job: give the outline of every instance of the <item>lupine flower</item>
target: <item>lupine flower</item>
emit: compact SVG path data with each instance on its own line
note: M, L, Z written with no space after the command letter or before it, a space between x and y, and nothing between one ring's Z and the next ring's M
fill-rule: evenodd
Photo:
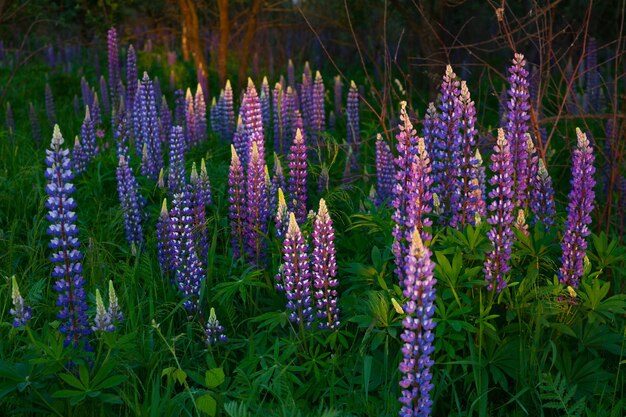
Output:
M163 166L160 131L160 127L158 121L158 116L152 83L146 71L144 72L139 93L141 97L139 101L136 101L135 114L139 114L139 132L135 131L137 143L141 143L143 153L144 146L147 154L146 159L142 158L141 170L144 175L151 179L156 180L160 170ZM140 138L137 140L137 134Z
M514 197L513 186L513 169L512 157L508 141L502 129L498 129L498 137L491 160L492 160L491 169L495 175L489 181L493 188L489 195L491 202L488 207L489 215L486 221L493 226L487 233L493 249L487 252L483 270L488 290L498 293L507 287L506 275L510 269L509 260L511 256L511 248L513 244L513 233L510 226L513 222Z
M274 134L274 147L276 152L282 155L284 154L283 145L284 141L283 136L284 135L283 128L284 125L282 119L283 113L282 109L283 103L282 103L284 95L281 83L276 83L272 93L273 120Z
M334 111L331 110L329 113L328 122L328 126L330 129L334 129L336 126L336 117Z
M478 184L478 188L473 191L476 193L476 200L478 204L477 208L477 212L478 216L484 216L486 213L486 207L485 196L487 195L486 190L486 175L485 168L483 165L483 161L482 157L478 148L477 148L475 152L474 159L475 168L477 172L477 176L476 180Z
M133 174L128 161L124 155L120 155L118 167L116 171L116 175L118 186L118 194L123 214L127 241L129 245L133 245L137 247L141 246L144 240L143 231L141 224L144 217L142 210L137 181Z
M297 108L296 105L296 94L292 87L287 87L287 88L283 95L281 103L281 116L280 120L282 124L282 140L283 138L282 148L283 152L288 150L295 134L294 123L294 113Z
M312 145L317 146L322 133L325 129L325 116L324 99L325 91L323 81L320 72L317 70L311 93L311 125L309 126L309 130L312 136Z
M274 152L274 174L271 180L269 191L270 205L270 213L276 213L277 206L278 202L278 197L277 193L278 189L286 189L286 185L285 178L280 160L277 154Z
M194 240L196 244L196 249L201 263L205 266L209 247L208 237L206 225L206 213L205 209L208 190L208 197L210 200L210 191L208 181L208 176L206 176L206 182L198 175L195 162L192 165L190 183L191 187L191 205L193 212L193 230Z
M220 114L224 130L222 139L227 141L231 140L235 131L236 126L236 122L234 110L233 97L233 93L231 85L230 80L227 80L224 90L223 104L220 111Z
M242 120L243 130L243 142L245 145L248 153L246 157L242 158L245 165L249 162L253 143L256 143L259 155L264 165L265 159L264 133L260 102L253 81L249 78L247 87L242 104L240 112Z
M193 224L193 211L191 207L190 197L188 192L185 191L174 195L170 217L172 248L172 259L175 270L175 282L178 289L186 299L182 306L188 311L192 312L197 310L199 303L199 296L201 283L207 273L199 260L194 243Z
M313 79L311 69L307 60L303 69L302 82L299 87L299 93L300 101L299 106L295 107L302 110L301 111L304 115L304 125L305 129L310 130L311 126L311 119L313 111L312 106L312 97Z
M376 200L375 202L378 207L385 201L391 201L393 194L393 190L395 183L395 173L394 158L389 146L386 141L383 140L382 136L378 133L376 144L376 173L377 177Z
M123 155L128 156L128 143L132 134L132 127L130 123L123 105L118 106L118 114L114 115L115 123L114 121L115 126L114 135L117 147L117 156Z
M313 317L311 290L311 278L309 268L308 245L302 234L298 225L294 214L290 212L288 229L283 244L283 266L282 283L279 281L279 288L284 289L287 299L287 309L289 312L289 320L295 324L304 326L310 328Z
M93 93L89 84L84 77L81 77L81 86L80 84L81 90L83 104L83 108L87 106L91 107L93 102Z
M530 205L531 210L535 216L530 220L533 225L538 221L544 224L547 231L554 223L555 211L554 192L551 178L542 159L538 160L538 170L531 183L532 187Z
M351 169L355 170L358 169L358 156L360 145L359 101L359 94L358 89L353 80L351 83L347 99L347 109L346 113L347 117L347 142L352 151L352 153L350 161Z
M87 163L89 162L89 158L82 147L78 136L76 136L74 146L72 152L72 167L75 174L78 175L82 173L86 170Z
M57 120L54 99L53 94L49 84L46 83L45 90L45 99L46 111L48 119L50 126L54 126Z
M403 293L407 300L403 306L403 310L406 314L402 323L404 328L401 338L404 343L402 349L403 358L399 366L399 371L403 374L400 381L402 391L399 401L403 404L399 414L403 417L422 416L429 416L432 409L432 400L429 394L433 387L431 369L434 364L431 355L434 351L434 330L436 323L432 320L436 308L435 304L436 296L434 272L435 265L431 260L432 253L422 242L419 229L415 228L410 249L405 261L404 288Z
M413 227L418 229L425 240L430 240L430 235L423 229L431 225L430 220L424 216L431 211L430 202L431 198L430 187L432 183L430 161L425 146L423 138L418 138L406 111L406 102L401 102L401 110L397 149L398 153L396 160L396 171L393 204L395 211L392 217L395 223L393 231L394 241L392 247L396 264L396 273L402 286L404 279L405 262L411 243Z
M91 111L91 115L94 126L95 127L101 126L102 125L102 121L99 102L98 95L94 90L93 95L93 97L92 106L90 107ZM105 135L98 135L98 129L96 129L96 133L98 137L102 137Z
M308 176L306 147L300 128L296 132L295 138L291 147L289 157L289 166L288 189L289 197L288 204L290 211L295 213L298 222L303 223L306 221L307 209L307 180Z
M24 326L29 322L32 317L32 311L31 307L26 304L20 292L15 276L11 276L12 286L12 298L13 308L10 309L10 314L14 317L13 326L14 328L18 328Z
M160 128L161 136L161 142L166 143L171 131L172 123L172 114L170 110L165 96L161 96L161 101L159 113Z
M5 117L6 128L8 133L9 139L12 141L16 140L15 139L15 124L13 112L11 106L9 102L7 102Z
M524 210L520 209L518 209L518 214L513 224L515 228L521 231L524 235L529 236L528 227L526 223L526 218L524 212Z
M75 224L77 217L74 211L76 204L71 195L75 189L70 182L73 178L68 150L61 147L64 141L58 126L55 125L50 149L46 151L46 162L47 168L45 174L47 181L46 191L49 196L46 203L46 207L49 211L46 217L51 224L48 228L47 233L52 236L49 246L54 252L51 257L51 262L55 265L51 275L57 280L53 288L58 292L57 305L61 308L58 317L61 322L59 329L65 336L65 345L78 346L85 336L91 333L86 314L87 308L85 292L83 288L85 281L82 276L82 255L78 248L80 243L77 237L78 229Z
M343 110L342 106L343 94L343 84L339 75L334 77L334 111L336 115L341 115Z
M595 171L593 164L595 159L592 148L587 137L578 127L576 131L578 142L573 154L572 177L570 182L572 188L569 194L568 215L565 225L566 229L562 244L563 254L561 258L562 265L558 273L560 283L578 288L584 270L583 263L587 247L586 237L591 233L588 226L592 223L591 212L593 211L595 194L593 189L595 185L594 175Z
M287 74L287 78L288 86L295 87L296 84L295 79L295 70L294 65L291 59L289 59L288 62Z
M427 109L425 117L423 123L422 135L424 139L426 150L429 155L434 155L434 144L437 139L436 130L440 125L439 120L439 116L436 108L433 102L430 102Z
M220 324L216 317L214 308L211 308L209 318L207 322L205 331L206 335L206 342L209 346L213 346L219 343L226 343L228 340L224 333L224 328Z
M167 183L168 189L171 195L182 192L185 187L185 167L184 152L185 148L183 130L181 126L173 126L171 129L169 141L169 156L170 160L169 164L168 185Z
M244 251L244 243L243 239L244 229L244 222L246 218L244 178L243 166L242 166L235 147L231 144L231 162L229 170L228 183L228 191L229 213L233 252L233 257L236 259L243 255Z
M194 98L195 122L196 132L196 137L198 141L202 141L206 140L207 136L206 104L204 98L204 92L200 83L198 83L196 91Z
M137 93L137 84L138 78L137 63L137 59L135 50L133 45L129 45L127 53L127 68L126 66L127 76L126 75L127 86L126 97L127 107L130 113L132 113L134 109L135 98ZM155 97L160 97L160 93L159 95L155 95Z
M603 106L601 104L603 97L600 80L600 71L598 70L597 43L595 38L590 37L587 42L585 54L586 55L585 88L585 92L584 109L585 113L601 111Z
M270 90L268 80L266 76L263 79L261 87L259 96L262 118L264 129L267 131L271 125L270 114L271 114L270 109Z
M172 235L170 218L167 206L167 200L164 199L159 217L156 224L157 249L157 253L160 267L163 274L166 275L173 271L172 250L172 244L171 239Z
M465 224L474 224L475 214L480 213L480 209L484 207L484 203L478 200L483 197L479 190L478 177L479 175L475 159L476 142L475 140L476 130L474 126L476 120L474 102L471 98L465 81L461 81L461 89L459 98L462 112L460 120L461 138L460 180L461 186L459 200L459 210L455 212L451 225L462 229Z
M31 101L29 104L29 117L31 125L33 140L36 146L39 147L42 142L42 136L41 129L39 121L36 110Z
M105 79L103 75L101 75L99 81L99 90L100 96L102 99L102 103L103 109L105 113L110 115L111 113L111 104L109 100L108 87Z
M278 201L276 210L275 221L277 238L280 240L285 236L288 227L289 213L284 194L281 187L277 191Z
M207 171L205 159L202 157L201 161L199 174L195 183L193 180L191 181L192 187L196 196L196 200L201 203L205 207L212 205L212 198L210 182Z
M97 332L112 332L115 330L115 326L113 325L111 316L104 306L103 300L99 290L96 288L96 315L94 319L94 326L91 327L92 331Z
M109 307L108 312L112 319L119 322L123 321L123 314L119 306L119 302L114 288L112 280L109 280Z
M209 114L209 119L211 131L217 133L221 137L221 132L220 113L219 115L220 108L217 102L215 97L213 97L210 107Z
M438 194L440 200L442 213L439 217L441 225L454 225L461 207L459 203L461 186L460 174L462 138L460 132L460 121L462 114L462 106L459 98L460 94L460 84L450 65L446 69L441 87L441 97L439 106L439 116L436 122L438 124L435 130L435 140L433 148L433 168L434 192Z
M248 165L246 183L246 203L245 241L246 253L248 261L255 265L260 266L263 258L264 244L263 240L267 232L267 221L269 209L269 204L266 185L265 165L261 155L256 140L251 143L252 149L250 156L250 161Z
M90 114L90 110L88 105L85 110L85 117L81 126L81 133L80 135L82 147L86 156L89 162L96 154L96 149L97 145L96 138L95 127Z
M509 84L505 131L507 141L510 147L514 170L513 175L515 198L515 205L523 208L527 208L529 196L528 188L530 179L528 169L530 157L527 152L526 134L529 130L530 112L530 97L528 89L528 72L525 68L526 62L523 55L515 53L513 64L508 70L509 74L508 80Z
M113 27L108 30L107 35L108 66L109 82L111 103L117 105L120 95L119 83L121 82L119 60L117 30Z
M195 146L198 142L196 123L196 118L194 106L194 102L193 97L189 88L186 91L186 95L185 102L186 100L185 115L185 129L186 127L185 134L186 142L188 147Z
M319 205L319 209L314 221L312 237L313 243L313 249L311 261L312 265L312 273L314 281L317 316L320 320L319 328L326 329L334 330L338 328L340 323L338 316L339 312L337 305L337 290L338 282L337 277L336 252L334 242L334 231L331 218L329 214L325 201L321 199Z

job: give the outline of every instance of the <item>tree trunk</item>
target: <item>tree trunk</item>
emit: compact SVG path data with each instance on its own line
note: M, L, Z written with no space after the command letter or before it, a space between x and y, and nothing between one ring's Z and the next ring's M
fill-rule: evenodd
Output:
M197 73L206 74L207 72L207 66L200 41L199 34L199 26L197 12L194 0L178 0L181 11L182 19L182 41L183 57L185 61L190 60L190 54L194 61Z
M257 20L262 4L262 0L253 0L249 14L246 31L241 50L241 54L238 78L240 88L246 85L246 77L250 52L250 47L256 32Z
M227 75L227 64L228 48L230 28L230 24L228 10L228 0L218 0L219 24L219 40L217 62L217 69L221 87L223 87L226 81Z

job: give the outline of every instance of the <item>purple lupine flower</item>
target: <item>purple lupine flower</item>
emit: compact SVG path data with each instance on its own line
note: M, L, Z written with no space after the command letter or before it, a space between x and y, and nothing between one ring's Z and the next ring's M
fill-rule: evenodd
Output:
M97 146L95 128L93 121L91 117L89 105L85 109L85 117L81 126L81 132L80 137L83 150L88 162L96 155L96 150Z
M113 284L112 280L109 280L109 305L108 312L111 318L115 321L119 322L123 321L124 316L120 308L119 303Z
M460 84L450 65L447 65L441 86L441 97L439 106L439 113L435 130L435 140L433 148L433 168L434 192L438 194L441 205L441 214L438 219L442 225L454 225L452 221L457 219L460 208L459 204L461 185L460 175L462 138L460 134L462 107L459 99L460 93Z
M91 117L95 128L101 125L102 125L102 120L99 102L97 91L96 93L94 89L93 93L93 97L92 106L90 107L91 113ZM96 135L98 130L99 129L96 129ZM99 137L103 137L98 135L97 135Z
M163 162L161 146L160 127L158 121L158 116L152 83L147 73L148 72L144 72L139 91L141 96L139 100L135 102L136 107L133 114L138 114L139 131L135 130L135 137L138 147L141 143L142 155L141 172L149 178L155 180L158 178L159 172L163 166Z
M236 150L238 155L242 155L242 160L242 165L246 166L248 165L243 163L247 161L243 156L248 154L248 149L244 140L243 125L242 120L239 114L237 122L237 127L232 138L232 143Z
M300 106L295 107L300 109L302 114L304 115L303 119L305 129L309 130L311 126L311 120L313 111L312 108L312 92L313 82L309 65L307 61L302 76L302 82L299 87Z
M301 132L305 143L307 142L307 138L306 131L304 125L304 121L302 116L300 110L296 109L293 112L292 122L292 126L291 129L295 135L296 131L299 129ZM293 141L290 142L290 148L292 144L293 146Z
M566 229L562 244L563 254L561 258L562 266L558 272L559 282L577 289L584 270L583 262L587 246L586 237L590 235L591 213L593 211L595 194L593 189L595 185L594 173L596 169L593 165L595 158L587 136L577 127L576 132L578 142L573 154L572 177L570 183L572 187L568 197L569 201L567 209L568 215L565 225Z
M530 179L528 169L529 164L528 159L530 158L527 151L526 135L529 131L530 113L530 101L528 77L528 72L525 67L526 63L524 55L515 53L512 66L508 68L509 75L508 79L509 83L507 109L505 117L506 121L505 130L506 138L510 148L514 170L513 175L515 198L515 205L524 209L528 206L529 192L528 187Z
M244 243L243 238L245 217L246 219L244 173L242 165L235 147L231 144L231 162L229 170L228 183L228 187L229 217L230 221L233 252L233 258L237 259L244 254Z
M260 266L263 258L264 246L263 240L267 233L267 220L269 212L269 206L266 183L265 165L260 153L256 140L251 142L252 149L247 171L246 184L246 212L244 232L245 234L245 244L247 260L254 265Z
M242 119L243 131L243 143L245 144L248 154L244 159L242 155L243 162L247 165L249 161L253 143L257 144L259 155L264 166L265 158L264 131L260 103L253 81L249 78L247 87L240 111Z
M116 106L120 97L119 83L121 82L119 60L117 30L113 27L108 30L107 35L108 66L109 82L111 103Z
M311 291L311 275L309 269L308 245L302 234L298 225L294 214L290 212L288 229L283 244L283 265L282 277L278 276L279 282L278 287L284 289L288 301L286 306L289 313L289 320L295 324L310 328L313 320L313 315Z
M208 181L208 175L201 179L197 171L195 161L192 166L190 182L191 200L191 205L193 212L193 230L194 240L196 244L196 250L201 263L206 266L209 246L208 235L206 224L206 215L207 195L210 200L210 191ZM206 167L205 172L206 175Z
M195 136L196 136L198 142L205 141L207 138L207 132L206 105L204 97L204 92L200 83L198 83L196 91L194 98L195 122L196 132Z
M71 158L72 162L72 168L75 174L78 175L84 172L89 161L89 156L85 152L84 148L82 147L78 136L76 136Z
M14 317L13 324L13 328L18 328L24 326L26 326L32 317L32 311L31 307L26 304L20 292L15 276L11 276L12 286L12 298L13 308L10 309L10 314Z
M31 101L29 104L29 116L33 138L34 143L38 148L42 142L42 137L41 128L37 114L36 109Z
M378 133L376 144L376 173L377 177L376 198L375 204L378 206L382 205L386 201L391 201L393 194L393 190L395 183L395 174L394 157L387 142L383 140L382 136Z
M554 192L551 178L542 159L539 159L537 172L531 184L532 187L530 205L531 210L535 216L531 220L531 225L538 221L544 224L547 231L554 223L555 211Z
M207 322L205 330L206 342L209 346L213 346L219 343L226 343L228 340L224 332L224 328L220 324L216 317L214 308L211 308L209 318Z
M227 80L224 90L224 94L223 101L222 105L220 109L220 116L222 123L223 129L223 133L222 140L230 141L235 133L236 123L233 100L233 93L231 85L230 80Z
M312 273L314 281L317 316L320 320L319 329L325 329L336 330L339 326L339 310L337 306L337 291L338 281L336 277L337 273L336 257L336 253L334 241L334 230L332 220L330 216L324 199L320 199L318 212L314 221L312 237L313 245L313 249L311 261L312 267Z
M157 250L158 259L162 274L167 275L173 271L172 248L172 244L171 237L172 239L171 223L169 213L167 209L167 200L164 199L159 217L156 224Z
M298 128L289 154L289 175L287 184L288 194L288 206L291 212L295 213L297 219L299 223L305 223L307 215L307 181L308 175L307 162L306 145L301 130Z
M182 192L185 187L185 168L184 149L185 151L183 129L179 126L173 126L170 131L169 148L169 162L168 185L168 190L171 195Z
M359 118L359 94L358 89L354 81L351 81L350 89L348 93L346 110L347 124L347 140L348 146L352 149L352 153L350 163L352 170L358 170L358 157L360 145Z
M283 145L284 141L283 136L284 134L283 129L284 125L282 119L283 114L282 107L283 103L282 103L284 95L281 83L276 83L272 93L273 120L274 134L273 138L274 140L274 148L276 153L283 155L284 153Z
M191 181L192 188L194 193L197 197L197 201L201 202L204 207L210 206L212 203L212 198L210 182L206 166L205 158L202 158L201 161L199 174L196 178Z
M427 109L425 117L423 123L422 135L424 139L426 150L429 155L434 155L434 145L437 140L437 136L436 129L440 126L438 113L434 103L430 102Z
M494 188L488 193L491 201L488 207L489 214L487 221L492 227L487 234L494 249L487 252L483 270L488 290L499 293L507 286L506 275L510 269L509 261L514 237L511 227L513 220L514 199L513 182L513 163L509 144L503 129L498 129L498 137L491 160L491 169L494 174L489 182Z
M212 132L217 133L221 138L221 129L219 109L220 109L218 105L215 97L213 97L212 101L210 106L209 115L210 128Z
M46 113L51 127L55 125L57 121L55 106L53 94L49 84L46 82L45 91L45 97Z
M167 142L172 126L172 114L170 110L165 96L161 96L161 103L159 111L160 116L159 119L160 123L161 141L163 143Z
M83 77L81 77L81 90L83 105L83 107L89 106L90 108L92 105L93 99L92 95L93 93L91 89L91 88L86 80L83 75Z
M173 266L175 270L175 282L178 289L186 299L183 304L183 307L190 312L196 311L199 305L199 296L201 284L206 274L205 270L198 258L194 242L194 235L193 231L194 223L189 193L185 191L174 195L170 217L170 229L172 244L172 256Z
M284 153L288 150L295 135L294 123L296 107L296 96L295 91L290 87L287 88L283 95L281 103L281 117L280 119L282 123L282 149Z
M135 50L133 45L129 45L127 53L126 80L127 84L126 97L127 107L128 111L132 114L134 108L135 98L137 94L137 85L138 77L137 62L137 58ZM160 94L155 96L157 98L161 96Z
M104 112L109 115L111 114L111 104L109 100L108 87L105 79L103 75L101 75L99 81L99 90L100 96L102 99L102 104Z
M402 323L404 328L401 338L404 343L402 349L403 358L399 366L399 371L403 374L399 384L403 388L399 400L403 404L399 414L403 417L420 416L430 416L432 408L432 400L429 394L433 387L431 369L434 363L431 356L434 351L434 329L436 324L433 320L435 309L436 292L435 285L437 281L434 277L434 264L431 259L432 253L424 244L420 236L420 231L416 228L413 232L412 244L405 261L404 288L403 293L407 300L402 308L406 315Z
M101 295L99 290L96 288L96 314L94 320L94 324L91 328L93 332L111 332L115 331L115 327L112 322L112 317L106 309Z
M194 106L194 102L193 97L189 88L186 90L185 103L186 101L185 110L185 140L188 147L195 146L198 142L196 124L196 118Z
M338 75L334 77L334 111L336 115L341 115L343 111L342 105L343 95L343 84L341 80L341 76Z
M289 213L284 194L282 188L278 188L277 193L277 201L278 201L275 213L275 222L277 238L280 240L285 236L288 227Z
M264 77L262 83L259 96L262 118L263 125L265 130L267 131L271 125L270 99L271 98L269 85L267 77Z
M47 233L52 236L49 247L54 251L50 259L54 266L52 275L56 280L54 288L58 293L57 304L60 309L58 317L61 322L59 329L65 336L65 346L71 345L77 347L91 331L86 314L87 310L86 295L83 287L85 283L82 274L82 255L79 249L80 243L77 236L78 229L75 223L77 219L75 211L76 203L71 196L75 189L70 182L73 178L69 150L61 147L64 141L58 126L54 125L51 149L46 150L46 162L47 168L45 174L47 180L46 191L49 196L46 203L48 211L46 218L50 223Z
M315 80L311 90L310 117L310 122L309 131L311 135L311 139L313 146L317 146L322 133L326 128L325 118L324 97L325 93L323 81L320 72L316 71Z
M7 130L9 139L13 142L15 142L15 124L13 112L11 107L10 102L7 102L5 117L6 128Z
M475 138L476 130L474 126L476 122L474 101L471 99L469 90L465 81L461 81L460 101L461 109L460 127L461 131L460 186L461 185L459 200L459 210L455 212L451 225L455 227L462 228L467 224L475 224L476 214L481 215L481 210L485 205L484 201L480 201L483 197L479 188L479 174L475 160L476 142Z
M141 224L144 217L142 213L141 198L139 194L138 185L130 167L128 159L124 155L120 155L116 175L118 186L118 194L123 215L127 241L130 246L140 247L144 241L143 230Z
M274 174L272 178L269 191L270 205L270 213L276 213L278 205L278 195L277 193L278 189L286 189L286 183L284 174L280 160L277 154L274 152Z
M127 114L122 103L118 108L118 113L114 115L115 120L114 125L115 123L114 137L117 147L117 156L123 155L128 156L129 151L128 148L128 143L131 137L132 133L132 127L128 119Z

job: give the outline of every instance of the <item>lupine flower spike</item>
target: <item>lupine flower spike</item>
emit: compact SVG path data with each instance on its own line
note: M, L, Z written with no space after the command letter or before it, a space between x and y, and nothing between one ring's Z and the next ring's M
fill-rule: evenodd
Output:
M498 129L498 137L491 160L492 160L491 168L494 174L490 181L493 188L489 195L491 202L488 207L489 214L487 220L492 227L487 233L492 245L493 249L487 252L483 270L488 290L499 293L507 286L506 275L510 269L509 261L514 238L511 226L513 222L514 195L513 188L513 167L509 144L502 129Z
M243 240L244 222L246 218L245 203L245 189L243 167L234 146L231 144L231 161L228 178L228 192L229 214L233 254L233 258L237 259L244 254Z
M115 321L119 322L123 321L123 314L120 308L118 299L114 288L112 280L109 280L109 307L108 311L111 318Z
M251 141L252 148L247 172L246 185L246 206L245 241L247 258L249 262L260 267L263 258L264 246L264 237L267 233L267 223L269 211L269 202L267 192L266 182L265 165L262 158L256 141Z
M163 275L167 275L173 271L172 251L171 232L171 225L169 213L167 207L167 200L164 199L159 217L156 226L157 248L157 253L160 267Z
M303 223L306 221L307 209L307 179L308 175L306 147L301 129L298 129L294 140L290 150L289 159L289 170L288 187L289 197L288 204L290 211L295 213L298 222Z
M94 326L91 327L94 332L112 332L116 329L112 322L112 319L109 313L105 308L103 300L100 291L96 288L96 315L94 319Z
M48 181L46 191L49 196L46 203L48 210L47 218L50 223L47 233L52 236L49 247L54 251L50 259L55 265L51 274L56 280L54 288L58 293L57 305L60 309L58 317L61 321L60 330L65 336L65 345L71 345L77 347L91 331L87 318L87 310L86 297L83 287L85 283L82 274L82 255L79 249L80 243L77 237L78 229L75 224L77 217L75 212L76 204L71 195L75 189L71 182L73 176L69 154L69 150L62 148L64 141L58 126L55 125L50 149L46 150L46 163L47 167L45 175Z
M383 140L382 136L378 133L376 143L376 170L377 178L376 199L375 203L378 207L385 201L391 201L393 194L393 189L395 182L395 172L394 159L389 146L386 141Z
M138 184L129 165L127 158L123 155L119 155L119 162L116 174L118 185L118 193L123 214L127 240L128 244L137 247L141 246L144 240L142 224L144 216L142 212L141 201Z
M591 213L593 211L595 194L593 189L595 185L594 175L595 171L593 150L585 133L576 128L578 143L573 155L572 176L570 183L572 187L569 194L568 215L565 225L566 229L562 244L562 266L558 272L559 282L577 289L584 270L584 260L587 247L586 237L590 235Z
M436 296L434 272L435 265L431 260L431 251L424 245L420 236L420 231L415 228L410 249L405 262L405 277L403 293L407 300L402 308L406 315L402 323L404 330L401 336L404 343L402 349L403 358L399 366L402 376L400 382L402 389L400 401L403 405L400 411L400 416L404 417L421 416L430 416L432 408L432 400L429 393L433 389L431 368L435 364L431 356L434 351L434 330L436 323L432 320L435 310L435 302Z
M10 309L10 314L14 317L13 326L14 328L18 328L24 326L28 323L32 317L32 311L31 307L26 304L20 292L15 276L11 276L12 288L12 298L13 308Z
M350 165L352 170L358 170L358 157L360 145L360 134L359 111L359 94L358 89L353 80L351 83L347 99L347 109L346 113L347 117L347 141L349 146L352 150Z
M537 221L541 222L548 231L554 223L555 212L554 191L551 178L542 159L539 159L537 172L532 182L532 187L530 207L534 215L531 224L535 224Z
M337 277L336 252L334 242L334 231L331 219L324 199L320 199L319 209L314 221L314 227L312 237L313 241L312 264L312 272L314 281L317 316L320 320L319 328L334 330L338 328L340 323L338 315L339 311L337 305L337 290L338 282Z
M210 311L209 319L208 319L205 332L206 332L206 342L209 346L213 346L219 343L224 343L228 340L224 332L224 328L220 324L216 316L214 308L211 308Z
M289 218L289 213L284 194L282 188L278 188L277 194L278 196L278 200L275 218L276 231L278 239L282 239L285 235L287 231Z

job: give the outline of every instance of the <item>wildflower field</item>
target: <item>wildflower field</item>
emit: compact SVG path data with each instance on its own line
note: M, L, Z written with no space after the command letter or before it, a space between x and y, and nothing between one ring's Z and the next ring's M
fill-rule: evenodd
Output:
M0 416L111 416L621 416L626 414L626 245L626 177L625 68L623 32L601 47L590 31L581 32L562 55L537 52L531 43L513 42L512 10L499 7L491 17L508 42L497 59L475 68L449 58L425 77L422 91L411 83L427 70L411 68L372 75L355 35L354 55L363 65L343 70L315 31L319 56L295 56L271 72L259 65L241 75L241 61L231 57L224 80L216 65L182 57L177 42L133 34L129 26L108 26L89 47L68 42L20 44L0 42L0 102L5 120L0 126ZM488 84L478 68L489 68L495 77ZM454 55L465 60L469 46ZM624 1L617 12L624 24Z

